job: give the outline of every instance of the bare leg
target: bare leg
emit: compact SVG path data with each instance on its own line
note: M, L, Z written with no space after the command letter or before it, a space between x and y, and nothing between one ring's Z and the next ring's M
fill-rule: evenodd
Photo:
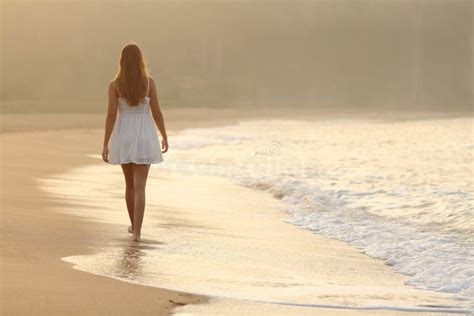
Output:
M134 181L134 170L133 165L134 164L131 163L127 164L121 164L124 175L126 184L125 194L126 204L129 216L131 223L131 225L128 230L131 234L133 230L134 216L134 203L135 198Z
M145 191L147 178L150 165L148 164L134 164L134 184L135 196L133 230L133 235L134 241L141 241L140 237L142 224L144 216L145 206Z

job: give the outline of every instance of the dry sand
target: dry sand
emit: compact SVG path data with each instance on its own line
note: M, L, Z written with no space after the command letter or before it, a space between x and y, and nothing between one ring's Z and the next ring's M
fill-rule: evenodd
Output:
M86 155L95 152L100 155L103 132L99 125L103 123L104 117L99 115L3 115L2 119L1 150L1 251L1 314L112 314L116 315L143 314L167 314L174 308L183 304L206 303L209 297L132 284L76 270L61 258L76 255L92 254L92 248L98 248L108 240L116 230L115 225L94 222L52 210L70 203L45 194L36 185L35 179L65 172L79 166L97 163L97 159ZM347 271L339 275L331 274L333 266L351 270L358 275L358 280L367 280L367 287L374 282L380 283L378 289L368 288L367 292L390 291L415 299L424 298L432 302L444 302L443 295L417 290L402 284L407 278L394 272L380 261L366 257L354 249L342 243L324 238L282 222L274 203L267 204L270 215L266 215L269 222L263 236L258 221L244 229L230 220L241 207L248 223L252 223L252 207L240 203L237 195L228 209L234 212L223 212L218 219L209 216L220 204L200 200L200 207L186 210L184 205L174 204L180 211L175 219L178 225L198 216L201 221L219 230L225 230L243 240L239 247L243 247L253 239L269 253L289 258L296 253L295 249L323 254L311 256L311 262L319 264L311 278L321 277L322 287L328 280L339 281L341 275L347 278ZM170 136L181 128L188 127L218 125L237 121L238 111L224 110L178 110L167 112L167 125ZM281 248L288 252L279 254L273 241L267 238L275 233L291 236ZM214 311L228 310L230 314L243 313L242 304L234 305L220 301ZM167 187L169 194L164 206L173 204L173 195L182 186L172 185L172 180ZM255 199L266 193L247 190L242 188L242 192ZM384 277L376 279L365 277L372 272L368 267L372 267ZM191 311L199 313L199 309L190 305L190 310L181 307L177 310L184 315ZM345 312L341 311L318 309L317 314ZM221 183L206 185L206 190L221 187ZM268 264L268 258L261 257L259 262ZM252 310L249 303L249 312L260 313L259 309ZM362 264L353 266L354 260L361 260ZM202 309L204 315L213 310ZM283 265L291 265L290 259ZM29 123L22 125L23 119ZM190 190L198 186L189 186ZM354 314L354 310L346 313Z
M92 161L83 155L83 152L101 152L102 134L97 131L79 130L70 129L66 132L57 130L36 132L25 132L1 134L1 244L1 294L0 315L67 314L100 314L129 315L133 313L166 315L176 304L204 302L206 298L162 289L134 285L108 278L73 270L70 264L60 260L61 257L81 253L90 253L90 246L103 243L109 235L110 227L106 225L82 221L75 217L50 211L52 206L60 206L61 202L44 195L35 185L34 179L65 170ZM72 126L75 121L68 121Z
M161 289L135 285L108 278L73 270L70 264L59 259L66 256L89 253L92 246L102 244L113 230L107 225L79 220L74 216L54 212L50 208L61 206L61 202L45 195L36 185L35 179L59 172L65 172L73 167L97 161L85 156L84 153L95 152L100 153L102 149L104 115L94 114L3 114L0 118L2 132L0 136L1 166L1 289L0 315L21 314L117 314L146 313L165 315L175 306L206 301L205 297ZM214 110L202 111L190 110L166 111L169 134L187 126L195 126L192 120L195 116L202 126L217 125L232 121L233 112Z

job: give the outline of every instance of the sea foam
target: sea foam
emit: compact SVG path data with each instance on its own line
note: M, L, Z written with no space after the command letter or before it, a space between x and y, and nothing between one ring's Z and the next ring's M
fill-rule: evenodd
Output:
M234 125L215 128L189 129L175 136L173 141L182 160L192 158L194 164L215 164L224 162L233 168L233 174L221 174L230 177L240 185L269 192L286 203L284 211L291 215L290 223L326 236L348 242L370 256L385 260L386 264L409 276L409 284L421 288L451 293L461 300L469 300L474 307L474 241L473 180L472 159L474 148L472 144L472 130L473 118L465 118L410 121L333 120L317 121L267 120L247 121Z

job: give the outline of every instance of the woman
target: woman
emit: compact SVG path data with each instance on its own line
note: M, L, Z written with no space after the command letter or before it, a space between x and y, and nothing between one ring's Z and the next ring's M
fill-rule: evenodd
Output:
M127 45L122 49L118 73L108 86L108 109L105 127L104 143L102 157L105 162L115 165L121 165L125 179L126 188L125 193L126 204L131 223L128 231L133 234L133 240L139 242L140 238L145 206L145 188L150 164L156 164L164 161L162 154L168 151L168 144L163 115L159 106L155 81L148 73L139 47L132 43ZM162 136L161 149L158 136L153 121L155 122Z

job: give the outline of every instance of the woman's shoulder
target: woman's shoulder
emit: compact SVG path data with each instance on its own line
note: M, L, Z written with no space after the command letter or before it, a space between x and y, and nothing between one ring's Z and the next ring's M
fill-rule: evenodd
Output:
M156 88L156 81L154 77L150 75L148 76L149 78L150 89L154 89L155 86Z
M119 91L118 86L119 88L118 83L115 78L111 80L110 80L108 84L110 89L112 89L116 91L118 91L118 89Z
M111 87L116 88L118 87L118 84L115 78L111 80L110 80L108 84L110 88Z

